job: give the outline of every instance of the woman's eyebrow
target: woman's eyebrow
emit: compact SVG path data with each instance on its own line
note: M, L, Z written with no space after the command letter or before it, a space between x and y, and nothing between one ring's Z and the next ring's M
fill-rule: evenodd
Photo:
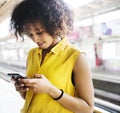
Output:
M42 28L35 28L35 31L42 31L44 29Z

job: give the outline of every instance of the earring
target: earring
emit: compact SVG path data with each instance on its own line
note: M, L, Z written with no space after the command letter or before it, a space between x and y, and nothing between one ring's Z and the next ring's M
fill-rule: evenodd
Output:
M61 37L59 36L57 36L57 40L58 42L61 41Z

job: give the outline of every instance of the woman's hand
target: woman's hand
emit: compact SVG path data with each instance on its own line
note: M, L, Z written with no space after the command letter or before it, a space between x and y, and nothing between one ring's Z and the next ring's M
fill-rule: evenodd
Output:
M14 81L16 82L14 83L15 87L18 92L25 92L29 89L24 85L23 81L22 83L19 79Z
M31 90L36 93L48 93L49 91L49 89L52 85L44 75L36 74L34 78L30 79L29 78L27 79L20 79L19 81L24 84L24 87L28 89L26 90Z

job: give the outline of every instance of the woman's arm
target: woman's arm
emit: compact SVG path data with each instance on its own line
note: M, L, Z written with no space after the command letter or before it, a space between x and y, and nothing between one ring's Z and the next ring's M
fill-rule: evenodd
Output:
M75 113L93 113L94 101L94 92L92 80L90 67L89 67L88 63L84 54L81 54L77 59L75 64L73 72L74 74L74 81L77 92L79 96L77 99L77 97L73 97L68 95L64 93L61 99L58 100L58 102L66 108ZM51 94L50 94L52 98L54 98L59 97L57 96L61 94L60 90L55 87L54 87L50 90L51 92Z

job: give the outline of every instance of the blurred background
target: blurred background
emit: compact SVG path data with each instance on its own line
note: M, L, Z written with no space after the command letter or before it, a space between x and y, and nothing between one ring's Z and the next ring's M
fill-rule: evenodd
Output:
M120 0L64 0L73 8L74 14L74 29L68 36L69 41L80 49L84 50L86 52L88 60L91 66L92 72L93 81L95 89L95 112L98 113L119 113L120 111ZM14 85L10 83L3 80L2 78L7 72L11 72L13 71L23 73L25 72L25 69L27 54L30 49L36 46L33 42L26 37L25 41L21 43L21 40L16 41L15 36L10 31L10 18L11 12L15 5L23 0L0 0L0 73L2 76L0 79L0 109L1 109L0 113L19 113L19 111L22 106L24 101L15 90Z

